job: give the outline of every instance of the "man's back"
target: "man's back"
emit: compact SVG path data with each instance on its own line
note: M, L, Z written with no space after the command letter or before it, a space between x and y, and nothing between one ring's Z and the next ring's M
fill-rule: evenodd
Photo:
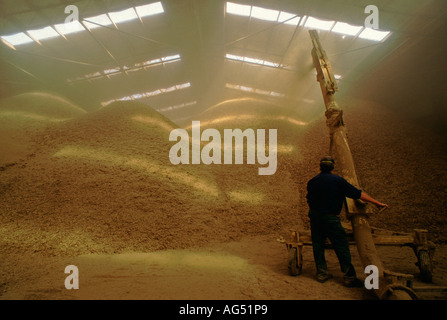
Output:
M307 199L311 213L330 214L338 215L341 211L345 197L356 199L361 198L361 191L350 184L342 177L327 172L323 172L310 180L307 185Z

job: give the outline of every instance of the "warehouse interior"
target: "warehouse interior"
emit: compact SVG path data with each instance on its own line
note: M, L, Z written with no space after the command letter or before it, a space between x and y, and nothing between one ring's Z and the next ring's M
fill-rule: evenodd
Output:
M416 119L445 128L445 91L440 87L443 83L442 70L445 47L445 4L441 1L378 1L380 31L391 32L390 36L381 41L365 39L356 27L363 26L369 14L365 14L367 1L254 1L240 4L241 13L234 14L225 9L226 1L170 1L150 3L143 1L22 1L2 1L1 31L3 36L16 35L29 30L43 30L35 36L36 42L28 37L25 42L8 49L2 43L2 97L25 92L40 90L56 92L91 112L111 100L131 98L153 105L174 120L184 120L212 105L241 95L240 88L257 91L257 95L296 109L297 103L310 104L307 109L318 110L319 92L315 85L309 53L311 46L307 30L322 20L321 36L334 68L342 78L342 93L374 100L400 110L400 106ZM93 19L93 23L80 25L76 22L65 30L54 27L62 24L72 11L65 13L67 5L75 5L78 9L80 22ZM186 89L164 95L138 96L183 85ZM337 32L333 27L337 22L350 24L351 30Z
M226 299L365 299L364 293L336 287L331 295L312 282L313 265L310 249L306 257L307 274L302 283L288 280L284 249L276 240L294 228L307 229L306 182L318 171L318 160L329 152L329 136L324 117L325 108L311 55L312 45L308 30L317 30L339 86L336 98L344 113L351 149L363 188L391 206L383 214L370 217L371 225L402 232L425 228L438 246L434 283L446 286L447 252L445 248L447 215L447 96L445 88L447 4L442 0L311 0L166 0L158 1L138 0L0 0L0 198L1 244L0 299L96 299L108 291L111 299L221 298ZM169 133L176 128L191 130L192 121L201 121L202 128L278 129L278 168L273 176L259 176L255 165L174 165L169 162ZM86 270L94 287L69 292L52 272L45 276L44 270L58 270L74 259ZM417 275L412 252L389 248L383 251L384 260L400 271ZM181 267L192 273L191 280L181 280L176 290L167 288ZM110 280L116 271L123 277L142 276L132 292L123 281ZM378 8L378 30L364 26L373 11L364 11L370 4ZM181 290L197 282L197 268L203 273L197 290ZM151 291L142 284L153 283L155 275L160 280ZM29 262L39 260L35 269L30 270ZM259 285L264 276L269 288ZM26 281L41 289L28 289ZM335 270L337 265L336 257L330 256ZM274 282L287 282L287 289Z

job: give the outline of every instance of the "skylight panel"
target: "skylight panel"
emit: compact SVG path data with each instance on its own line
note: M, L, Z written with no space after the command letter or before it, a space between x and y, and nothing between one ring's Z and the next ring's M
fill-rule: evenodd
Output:
M277 63L276 63L269 61L263 61L263 65L271 67L279 67L281 66Z
M54 25L55 29L60 33L64 35L78 32L83 31L85 31L85 29L79 21L72 21L74 22L65 23Z
M227 2L226 5L226 12L232 14L244 16L250 16L251 10L251 6L247 5L243 5L237 4L231 2Z
M142 62L134 64L135 67L148 66L159 64L163 62L163 63L167 63L176 62L180 60L180 55L178 54L175 55L167 56L160 58L149 60Z
M360 33L359 38L375 41L379 42L384 40L391 32L387 31L383 31L375 30L371 28L365 28L365 30Z
M130 67L126 65L120 67L116 67L108 69L102 71L106 76L110 77L116 75L121 74L122 71L129 72L133 72L137 71L142 70L143 66L145 68L155 65L163 63L168 63L175 62L180 60L180 54L168 56L161 58L155 59L137 63ZM82 77L78 77L80 78L74 80L82 80L91 79L102 78L102 73L98 72L87 74ZM67 79L67 81L73 81L73 79Z
M231 89L235 89L239 90L239 87L241 86L237 85L228 83L226 83L225 87L226 85L226 87Z
M173 110L175 106L169 106L171 107L161 108L162 109L157 109L158 112L162 112L169 111Z
M228 59L242 61L244 60L244 57L230 54L226 54L226 58Z
M244 61L249 63L263 65L264 61L259 59L247 57L244 57Z
M161 2L157 2L151 4L139 6L135 7L137 13L141 18L144 17L158 14L164 12L163 6L162 6Z
M120 72L120 68L112 68L114 69L110 69L104 70L104 72L106 75L115 73Z
M112 25L112 22L107 15L108 14L102 14L97 16L91 17L84 19L85 20L88 27L88 28L92 29L97 28L101 26L107 26ZM89 23L89 21L93 22L94 23Z
M146 96L154 96L158 95L162 93L160 89L150 92L146 92Z
M188 82L189 83L186 83L174 86L177 88L175 89L182 89L187 88L191 86L192 85Z
M93 73L87 74L86 73L85 78L89 79L87 78L100 77L102 76L100 72L97 72Z
M176 60L180 59L180 55L178 54L176 55L175 55L163 57L162 58L161 60L164 62L169 61Z
M354 36L358 34L363 28L362 26L355 26L342 22L337 22L331 31L333 32L351 36Z
M331 29L334 24L335 21L329 21L317 19L312 17L308 17L306 23L305 22L305 27L309 28L313 28L327 31Z
M27 31L29 35L37 40L40 40L52 38L60 36L60 34L50 26L44 28L35 30L29 30Z
M255 93L265 95L270 95L270 91L259 89L255 89Z
M127 71L128 73L131 72L137 72L143 70L143 67L139 67L135 68L131 68Z
M281 65L277 63L269 61L258 59L257 58L245 57L230 54L226 54L225 58L232 60L244 62L248 63L255 64L263 66L276 67L281 67Z
M33 42L33 39L32 39L27 35L23 32L21 32L19 33L7 36L2 36L1 38L6 41L13 46L20 45L28 43Z
M193 102L184 103L171 106L159 109L156 111L162 112L169 111L186 107L197 104L197 101L191 101Z
M148 61L144 63L144 65L153 64L157 64L162 62L163 61L159 58L155 59L153 59Z
M154 60L149 60L144 62L135 64L135 66L139 67L140 66L147 66L155 64L161 63L161 59L152 59Z
M280 12L278 20L278 22L284 22L284 24L293 25L298 25L300 18L299 16L295 17L296 15L290 13L284 12ZM294 17L296 18L293 18Z
M191 82L187 82L187 83L176 85L171 86L171 87L159 89L153 91L142 93L137 93L130 96L126 96L115 100L111 100L106 102L102 102L103 106L108 104L112 101L121 101L132 100L150 97L156 96L165 93L171 92L182 89L187 88L191 86ZM188 104L189 105L195 104L196 102L195 101Z
M137 93L139 94L135 94L131 96L133 100L134 99L139 99L144 98L147 96L143 93L144 94L140 93Z
M242 86L242 84L239 88L240 90L248 92L254 92L254 89L250 87Z
M279 11L275 10L267 9L253 6L251 12L251 17L263 20L270 21L277 21L278 19Z
M164 93L171 92L177 90L177 89L175 85L170 87L160 90Z
M101 101L101 105L104 107L110 104L111 103L117 101L114 99L111 100L102 102Z
M254 88L235 84L227 83L224 85L228 88L242 91L254 93L263 95L267 95L273 97L280 98L285 97L285 94L272 91L265 90L256 88L257 89Z
M190 87L191 85L189 82L187 83L182 84L178 85L175 85L168 88L158 89L154 91L148 92L145 93L146 96L155 96L160 94L174 91Z
M159 63L162 61L159 59L155 59L157 60L150 60L142 62L136 63L133 65L138 68L141 67L150 65L155 63Z
M173 63L179 61L179 59L173 59L171 60L167 60L162 62L165 64L165 65L171 63Z
M271 91L273 92L270 92L270 95L274 97L285 97L285 94L276 92L275 91Z
M113 12L109 13L110 19L116 24L124 22L133 20L138 19L138 17L136 13L134 8L129 8L122 11L117 12Z

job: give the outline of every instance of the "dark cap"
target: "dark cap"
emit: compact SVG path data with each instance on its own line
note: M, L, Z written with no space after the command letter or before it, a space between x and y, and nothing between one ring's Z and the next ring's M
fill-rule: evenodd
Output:
M332 167L335 163L334 159L333 158L329 156L327 156L323 157L320 161L320 164L328 165L332 165Z
M331 172L334 168L335 162L333 158L329 156L324 156L320 161L320 170L323 172Z

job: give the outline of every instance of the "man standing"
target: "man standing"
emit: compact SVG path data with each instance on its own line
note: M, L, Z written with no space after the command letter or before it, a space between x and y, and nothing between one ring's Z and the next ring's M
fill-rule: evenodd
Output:
M328 156L321 159L320 164L321 172L307 183L307 200L309 207L309 216L311 224L311 235L313 248L313 252L317 273L317 281L324 282L333 277L327 271L327 266L325 256L325 244L327 237L331 242L340 264L341 270L343 274L343 284L348 287L356 287L363 286L363 283L357 278L355 269L351 262L351 255L345 231L341 224L339 217L345 198L359 199L374 204L379 208L388 207L352 185L343 178L332 173L335 163L334 159Z

